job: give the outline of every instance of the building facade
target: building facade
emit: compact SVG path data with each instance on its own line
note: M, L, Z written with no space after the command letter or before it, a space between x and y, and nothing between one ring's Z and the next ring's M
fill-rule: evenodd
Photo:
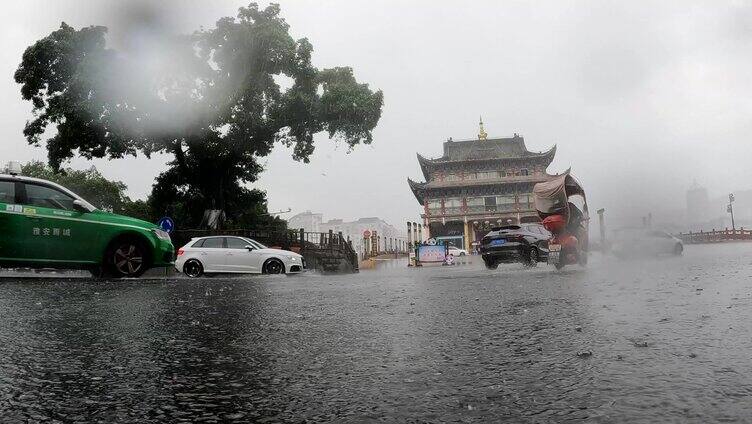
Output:
M366 230L377 235L379 246L379 251L388 252L402 250L406 245L406 236L404 231L396 228L379 217L366 217L351 221L346 221L342 219L331 219L327 221L322 220L323 214L307 211L291 217L288 221L288 228L295 229L303 229L307 232L326 232L331 231L335 233L341 232L345 238L349 238L355 251L362 257L365 250L363 235Z
M692 227L704 223L710 219L714 215L711 209L707 191L704 187L699 186L695 181L692 186L686 193L686 205L687 223Z
M322 223L321 227L324 232L331 230L336 233L342 232L344 237L348 237L352 241L353 247L359 254L363 254L365 247L363 244L363 233L367 230L371 233L377 233L379 251L385 252L399 250L398 247L405 238L404 233L382 219L377 217L366 217L351 221L345 221L341 219L333 219Z
M321 213L312 213L310 210L305 212L297 214L287 220L288 224L288 228L294 229L298 229L302 228L309 232L321 232L321 227L323 216Z
M481 129L478 139L459 141L449 140L443 144L443 156L432 159L416 155L426 182L416 182L408 179L408 184L425 212L421 216L430 236L453 245L471 250L474 242L480 240L492 227L511 224L540 221L533 204L532 189L536 183L549 180L555 176L546 172L555 155L556 145L547 151L538 153L529 151L526 147L523 137L517 134L512 137L491 139L487 138L481 122Z

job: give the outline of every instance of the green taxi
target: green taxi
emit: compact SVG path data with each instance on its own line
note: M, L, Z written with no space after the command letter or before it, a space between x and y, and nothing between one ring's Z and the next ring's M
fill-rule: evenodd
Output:
M169 267L174 261L174 248L168 234L152 223L99 210L71 191L50 181L21 176L16 173L0 174L0 267L38 267L88 269L95 275L118 277L137 277L151 267Z

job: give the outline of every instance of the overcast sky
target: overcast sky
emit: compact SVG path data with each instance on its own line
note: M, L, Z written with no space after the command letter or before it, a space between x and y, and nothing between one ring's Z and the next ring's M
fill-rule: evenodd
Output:
M371 146L360 146L351 153L321 135L310 164L293 162L291 152L279 146L265 162L266 170L255 186L267 191L271 210L319 211L327 218L381 217L400 227L405 220L418 220L421 210L406 183L406 178L423 179L414 153L440 157L443 140L475 137L480 114L491 138L522 134L530 150L540 151L558 144L558 154L548 172L556 173L571 167L588 191L591 208L605 207L609 216L624 218L665 210L683 210L685 191L695 180L709 189L711 196L751 188L752 48L752 2L532 1L292 1L279 1L294 38L307 37L314 47L313 63L320 68L344 65L353 66L358 80L384 92L385 106ZM58 28L62 20L77 28L88 25L107 25L114 40L122 34L124 2L98 1L8 2L5 8L0 65L0 161L46 159L46 150L28 146L21 133L32 106L23 100L12 76L26 47ZM190 32L202 26L211 27L219 17L235 15L242 1L162 1L158 7L168 18L167 23L175 32ZM132 197L145 197L168 157L93 162L106 176L126 182ZM72 167L87 167L87 161L73 160Z

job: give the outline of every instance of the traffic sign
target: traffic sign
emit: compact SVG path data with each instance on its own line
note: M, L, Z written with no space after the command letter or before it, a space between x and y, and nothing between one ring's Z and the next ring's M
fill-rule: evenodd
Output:
M174 230L175 225L173 220L169 217L162 217L157 223L158 226L163 230L169 234L170 233Z

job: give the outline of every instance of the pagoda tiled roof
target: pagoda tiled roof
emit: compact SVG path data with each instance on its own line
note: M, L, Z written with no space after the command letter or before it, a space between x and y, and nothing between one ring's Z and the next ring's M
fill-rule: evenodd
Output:
M420 183L424 189L432 189L458 187L473 187L493 185L499 185L519 183L534 183L547 181L555 177L554 175L544 174L544 175L510 176L497 179L477 180L440 181L436 180L424 183Z
M427 183L423 182L418 182L414 181L408 177L407 180L410 187L414 195L420 204L422 205L423 203L424 194Z
M541 175L521 176L506 177L502 179L476 180L444 181L416 182L408 177L408 183L412 191L418 202L422 205L426 196L437 190L456 188L471 188L493 186L503 186L505 185L525 183L533 184L550 180L564 174L545 174ZM565 173L570 171L568 169Z
M517 135L513 137L482 140L448 141L443 144L444 155L440 157L431 159L417 154L418 161L426 181L430 179L429 175L432 169L440 168L453 163L504 161L539 159L545 162L546 167L552 162L556 152L556 144L544 152L530 152L525 145L523 137Z

